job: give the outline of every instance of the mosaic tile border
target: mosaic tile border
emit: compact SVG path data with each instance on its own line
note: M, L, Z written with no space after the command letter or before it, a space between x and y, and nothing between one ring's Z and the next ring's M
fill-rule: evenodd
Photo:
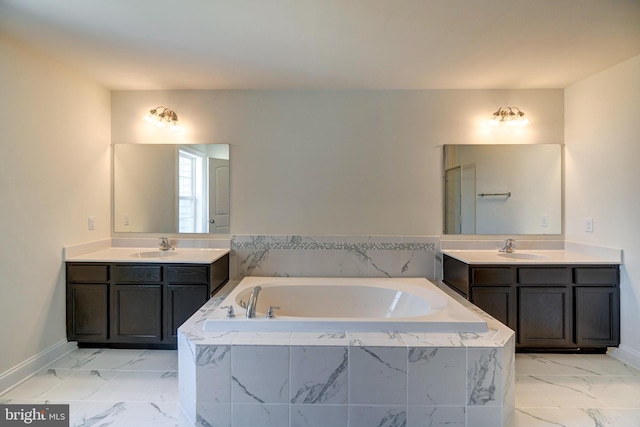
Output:
M338 242L302 242L301 239L293 238L287 241L269 241L259 238L249 242L237 241L234 235L232 242L232 249L269 250L267 249L280 250L412 250L435 251L435 243L393 243L371 242L354 243Z

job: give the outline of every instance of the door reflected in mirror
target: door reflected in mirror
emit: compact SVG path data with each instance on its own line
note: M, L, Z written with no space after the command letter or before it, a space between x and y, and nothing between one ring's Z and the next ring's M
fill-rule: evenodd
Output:
M113 230L119 233L135 232L158 233L197 233L230 234L230 223L229 148L228 144L115 144L113 155Z
M522 144L518 145L444 145L444 172L443 231L447 234L561 234L562 211L561 204L561 169L562 159L561 144Z

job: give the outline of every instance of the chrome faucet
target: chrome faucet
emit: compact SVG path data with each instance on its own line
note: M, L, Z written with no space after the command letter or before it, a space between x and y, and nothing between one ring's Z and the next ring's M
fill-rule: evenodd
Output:
M162 251L174 250L175 248L172 246L170 244L167 237L161 237L159 238L161 241L159 245L159 250Z
M249 298L248 302L246 305L246 318L254 318L255 316L257 303L258 299L258 295L262 288L260 286L256 286L252 291Z
M513 239L506 239L504 247L499 250L499 252L511 253L515 252L516 246L515 240Z

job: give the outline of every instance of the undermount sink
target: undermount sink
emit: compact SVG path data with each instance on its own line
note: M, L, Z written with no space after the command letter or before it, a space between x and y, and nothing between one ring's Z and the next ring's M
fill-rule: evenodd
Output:
M139 258L159 258L170 257L179 253L175 251L160 251L158 250L156 251L140 252L132 254L132 257Z
M517 259L546 259L550 258L550 256L542 254L533 253L519 252L514 252L512 253L498 253L498 256L506 258Z

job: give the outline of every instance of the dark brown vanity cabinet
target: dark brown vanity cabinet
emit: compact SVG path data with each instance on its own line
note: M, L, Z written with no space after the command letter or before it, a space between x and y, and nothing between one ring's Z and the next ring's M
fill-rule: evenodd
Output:
M210 296L229 280L229 258L228 254L211 264L103 263L67 263L67 333L69 341L78 341L80 346L130 347L176 348L177 328L202 306Z
M70 340L85 341L106 341L109 337L109 266L98 264L76 264L71 266L67 263L67 285L66 296L67 318L67 335Z
M470 265L444 254L444 282L489 314L516 331L518 349L575 349L594 350L619 345L620 312L619 295L619 267L615 265L586 266L582 265Z
M576 323L575 332L576 344L580 346L611 346L613 342L617 346L620 340L620 305L619 282L619 270L617 266L609 268L583 267L575 269L575 278L574 299Z

